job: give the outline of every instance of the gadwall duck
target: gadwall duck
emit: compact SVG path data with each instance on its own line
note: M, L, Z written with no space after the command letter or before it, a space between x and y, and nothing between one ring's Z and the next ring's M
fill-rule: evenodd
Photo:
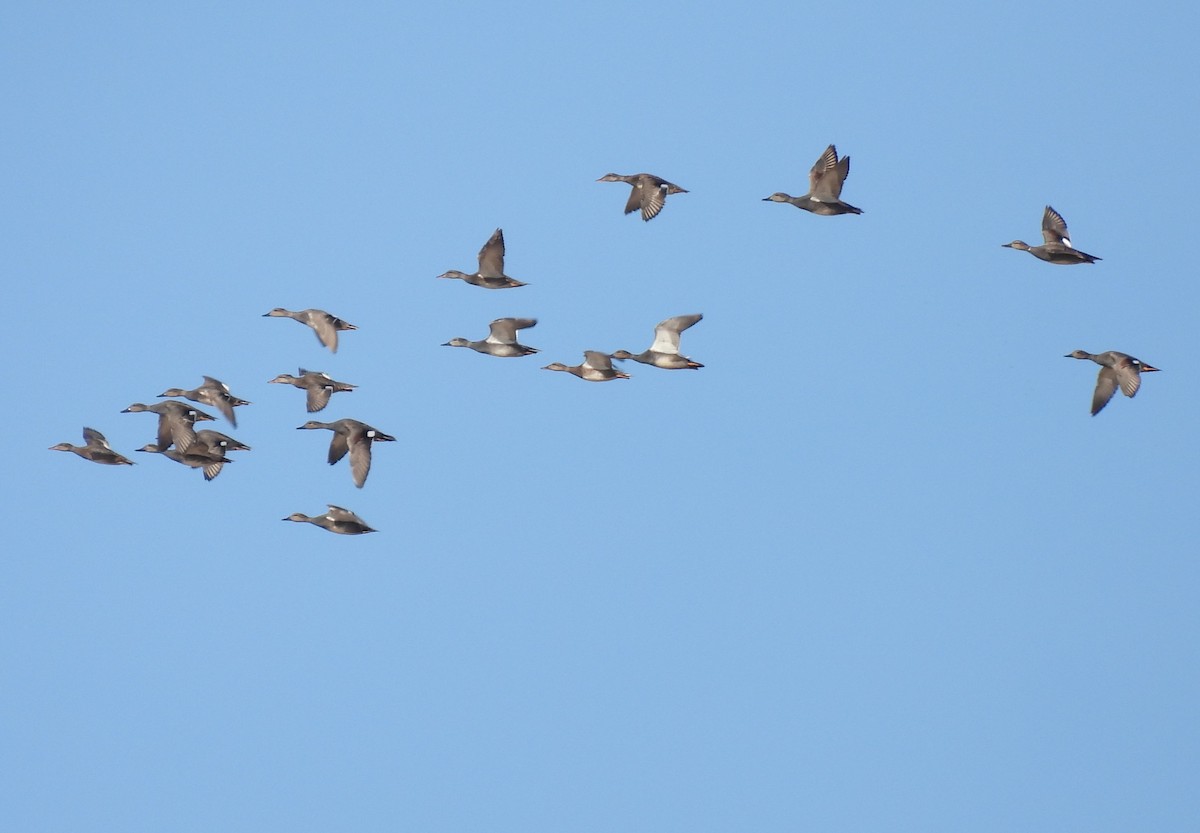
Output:
M839 160L835 146L830 144L810 170L809 179L809 193L799 197L794 197L782 192L777 192L762 200L790 204L807 211L820 215L829 216L845 214L861 214L863 210L842 201L840 197L844 182L849 173L850 157L843 157Z
M302 513L294 513L281 520L310 523L334 533L346 535L356 535L378 531L368 526L366 522L350 510L330 504L325 514L316 516L308 516Z
M133 461L114 451L110 446L104 435L92 428L84 427L82 433L86 445L76 446L66 442L58 443L48 450L69 451L89 461L106 465L134 465Z
M210 481L217 477L225 464L235 462L225 456L225 447L219 444L213 445L198 440L182 451L177 448L163 448L156 444L148 444L137 450L143 452L158 454L186 466L201 469L205 480Z
M133 413L148 412L155 413L159 418L157 431L156 444L159 448L165 449L174 444L179 451L184 452L195 440L196 435L193 427L196 421L215 421L216 418L204 412L174 400L151 404L133 403L121 413Z
M338 346L338 331L357 330L357 327L327 312L317 309L309 309L298 311L291 311L281 308L276 308L267 313L262 317L283 317L295 320L312 328L321 344L336 354Z
M196 389L186 390L178 388L170 388L158 396L163 397L179 397L217 408L228 421L236 428L237 424L234 408L251 404L250 402L233 396L226 384L213 377L205 375L203 384Z
M665 369L697 369L704 366L679 353L681 332L693 326L703 318L702 314L673 316L661 322L655 328L654 342L648 350L636 355L624 350L617 350L611 357L619 360L633 360Z
M298 388L306 390L307 396L306 408L309 413L323 410L328 404L333 393L352 391L358 386L334 380L326 373L318 371L310 371L300 367L298 376L292 376L288 374L281 374L269 382L290 384Z
M528 285L504 274L505 243L502 230L498 227L478 253L478 271L472 275L456 270L450 270L436 277L442 279L460 279L469 284L489 289L513 288Z
M197 442L203 443L212 448L220 448L226 451L250 451L251 447L223 433L208 429L203 429L195 432Z
M384 433L362 422L352 419L342 419L331 423L308 421L296 430L313 429L327 429L334 432L328 455L328 463L332 465L338 462L349 452L351 473L356 487L363 488L371 466L371 447L373 442L386 441L395 441L395 437Z
M1109 351L1099 354L1092 354L1082 350L1076 350L1064 357L1090 360L1102 366L1098 376L1097 383L1093 396L1091 411L1093 416L1100 412L1113 396L1118 386L1127 397L1133 397L1141 386L1140 374L1144 372L1159 372L1159 368L1153 367L1133 357L1118 351Z
M1067 265L1082 263L1093 263L1102 259L1075 249L1070 240L1067 226L1063 216L1047 204L1044 212L1042 224L1044 244L1039 246L1030 246L1019 239L1001 246L1028 252L1041 260L1056 264Z
M613 368L612 359L609 355L598 351L586 350L584 354L585 359L582 364L575 366L568 366L559 362L552 363L542 368L548 370L568 372L586 381L597 382L609 381L615 379L629 379L629 375Z
M631 175L622 175L610 173L596 180L600 182L622 182L631 185L632 189L624 210L625 215L640 210L642 219L647 222L658 215L664 206L667 195L688 193L688 191L653 174L643 173Z
M538 323L536 319L510 317L497 319L491 322L489 335L484 340L472 341L462 338L453 338L441 346L464 347L483 353L499 357L519 357L540 352L535 348L517 343L517 331L533 328Z

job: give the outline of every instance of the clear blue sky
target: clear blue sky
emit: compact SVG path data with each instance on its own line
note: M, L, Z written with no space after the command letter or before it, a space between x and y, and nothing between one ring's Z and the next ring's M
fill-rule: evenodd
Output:
M0 14L9 403L0 644L4 827L22 831L826 831L1194 831L1200 814L1197 450L1195 227L1198 15L1177 5L769 4L718 13L694 4L513 5L289 4L8 4ZM214 374L251 402L232 434L255 448L215 480L134 450L153 439L154 419L120 409ZM359 385L321 415L359 418L399 438L378 448L365 490L324 461L329 435L303 431L303 394L266 381L302 365ZM683 346L705 369L669 373L629 362L630 381L597 385L537 368L593 350L644 350L661 318L702 311ZM843 197L866 213L827 219L761 200L775 190L803 194L808 168L830 141L854 160ZM1093 419L1088 412L1097 367L1062 357L1073 349L1126 351L1164 370ZM1056 267L999 246L1017 237L1036 243L1046 203L1064 213L1077 246L1104 259L1094 266ZM594 181L606 172L654 172L686 188L652 223L621 215L628 188ZM446 269L468 269L496 226L505 229L509 274L531 285L497 293L434 278ZM438 346L455 335L480 339L498 316L538 317L522 338L539 356L504 360ZM359 326L332 356L299 324L260 317L274 306L325 308ZM108 469L45 448L95 426L139 465ZM351 507L380 532L351 539L279 520L332 503Z

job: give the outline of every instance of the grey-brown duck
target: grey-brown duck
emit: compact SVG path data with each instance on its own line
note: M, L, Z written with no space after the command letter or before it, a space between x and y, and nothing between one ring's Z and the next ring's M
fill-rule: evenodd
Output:
M218 447L226 451L250 451L251 447L221 432L208 429L203 429L195 432L197 440L211 447Z
M462 338L454 338L441 346L464 347L483 353L499 357L519 357L540 352L535 348L517 343L517 331L534 327L538 323L536 319L510 317L497 319L491 322L489 335L483 340L473 341Z
M1028 252L1041 260L1056 264L1067 265L1082 263L1092 263L1103 259L1078 250L1073 247L1065 220L1057 211L1047 204L1044 211L1042 226L1044 244L1039 246L1030 246L1019 239L1001 246Z
M64 441L53 446L48 450L69 451L87 460L106 465L134 465L133 461L116 452L112 449L103 434L96 430L88 427L84 427L82 433L85 445L78 447Z
M205 375L203 384L196 389L186 390L178 388L170 388L163 392L159 397L179 397L217 408L228 421L236 428L237 424L234 408L252 403L232 395L228 386L216 378Z
M799 197L794 197L782 192L776 192L763 200L790 204L807 211L820 215L829 216L845 214L861 214L863 210L842 201L840 197L844 182L849 175L850 159L847 155L839 160L835 146L830 144L811 169L809 176L809 193Z
M702 320L703 314L690 314L671 317L659 323L655 328L655 338L650 348L639 354L633 354L624 350L613 352L612 357L619 360L633 360L665 369L697 369L704 366L679 353L680 333Z
M157 448L165 449L173 444L182 453L195 441L194 423L198 421L215 421L215 417L197 409L174 400L168 400L150 405L133 403L121 413L132 413L149 412L154 413L159 416L156 441Z
M352 477L356 486L362 488L368 475L371 464L371 447L374 442L387 441L395 441L395 437L384 433L362 422L352 419L342 419L331 423L325 423L311 420L296 429L327 429L334 432L327 458L330 465L337 463L349 452Z
M600 182L622 182L631 185L632 189L624 210L625 215L640 210L642 219L647 222L658 215L665 205L666 195L688 193L687 190L655 175L647 173L624 175L610 173L596 180Z
M300 367L298 376L292 376L288 374L281 374L269 382L290 384L297 388L305 390L307 395L306 407L308 412L319 412L327 406L333 393L353 391L357 386L352 384L336 381L327 374L319 371L310 371Z
M489 289L513 288L528 285L504 274L505 243L502 230L498 227L478 253L478 271L472 275L456 270L450 270L436 277L443 279L460 279L469 284Z
M225 456L225 446L218 444L210 444L199 439L188 446L186 450L182 451L177 448L163 448L156 444L148 444L137 450L139 451L158 454L186 466L201 469L205 480L210 481L220 474L224 464L234 462Z
M369 526L366 522L350 510L330 504L326 513L316 516L308 516L302 513L293 513L281 520L310 523L334 533L346 535L355 535L369 533L377 531Z
M1126 397L1134 397L1141 385L1140 374L1144 372L1159 372L1159 368L1153 367L1127 354L1116 351L1109 351L1099 354L1092 354L1082 350L1077 350L1065 355L1070 358L1091 360L1101 366L1093 396L1091 411L1093 416L1100 412L1111 399L1119 386Z
M357 327L327 312L317 309L309 309L298 311L291 311L281 308L276 308L267 313L262 317L283 317L295 320L312 328L321 344L336 354L338 346L338 331L357 330Z
M599 351L587 350L584 354L584 362L576 366L568 366L559 362L552 363L542 368L547 370L567 372L587 381L596 382L602 382L617 379L629 379L629 375L613 368L612 359L608 354Z

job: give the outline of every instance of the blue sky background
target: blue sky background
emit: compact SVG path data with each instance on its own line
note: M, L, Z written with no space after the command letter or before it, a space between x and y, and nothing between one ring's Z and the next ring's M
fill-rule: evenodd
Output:
M8 4L0 13L10 408L0 639L4 814L13 831L264 831L1196 830L1200 765L1195 341L1200 292L1188 258L1197 178L1197 12L1176 5L768 4L713 12L693 3L518 7L288 4ZM120 409L214 374L251 402L232 434L255 448L215 480L132 449L153 440L154 419ZM363 419L400 440L378 447L365 490L324 461L329 434L293 430L306 420L302 392L266 381L304 365L359 385L319 416ZM703 311L683 346L705 369L670 373L628 362L631 381L597 385L537 368L590 350L645 349L659 319ZM808 169L830 141L854 160L843 196L864 215L827 218L760 201L775 190L804 194ZM1062 357L1073 349L1125 351L1165 370L1093 419L1088 413L1097 367ZM1095 266L1056 267L999 246L1017 237L1036 243L1044 204L1063 212L1078 247L1105 259ZM651 171L687 188L650 224L621 214L628 188L593 181L605 173ZM506 232L509 273L531 286L496 293L433 277L464 268L497 226ZM438 346L454 335L481 339L493 317L538 317L522 339L542 354L504 360ZM332 356L299 324L259 317L274 306L325 308L359 326ZM45 449L95 426L139 465L113 470ZM351 539L279 519L348 505L381 531Z

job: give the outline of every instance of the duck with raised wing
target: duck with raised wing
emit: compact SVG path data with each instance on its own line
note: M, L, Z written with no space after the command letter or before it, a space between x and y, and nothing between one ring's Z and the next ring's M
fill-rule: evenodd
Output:
M1118 387L1128 397L1135 396L1141 385L1140 374L1144 372L1159 372L1159 368L1153 367L1127 354L1116 351L1109 351L1099 354L1092 354L1082 350L1077 350L1064 356L1070 358L1091 360L1101 366L1093 396L1091 411L1093 416L1100 412L1111 399Z
M484 340L472 341L462 338L453 338L441 346L464 347L483 353L499 357L519 357L540 352L535 348L517 343L517 331L533 328L538 323L536 319L510 317L497 319L491 322L489 335Z
M221 411L222 415L236 428L237 424L234 408L252 403L232 395L228 385L213 377L205 375L203 384L195 389L187 390L176 388L170 388L158 396L163 397L178 397L214 407Z
M782 192L777 192L762 200L790 204L815 214L827 216L846 214L863 214L862 210L842 201L840 197L844 182L849 173L850 157L843 157L839 160L835 146L830 144L810 170L809 179L810 184L808 193L799 197L794 197Z
M596 382L602 382L617 379L629 379L629 375L613 368L612 359L608 354L599 351L587 350L584 354L584 362L576 366L568 366L559 362L552 363L542 368L547 370L567 372L587 381Z
M269 382L290 384L297 388L305 390L307 395L306 407L308 412L319 412L327 406L333 393L352 391L358 386L334 380L326 373L318 371L310 371L300 367L298 376L292 376L288 374L281 374Z
M620 360L633 360L664 369L697 369L704 366L679 353L681 332L693 326L703 318L703 314L692 314L671 317L659 323L655 328L655 338L650 348L639 354L633 354L624 350L618 350L612 354L612 358Z
M624 210L625 215L640 210L642 219L647 222L659 214L665 205L666 196L675 194L688 193L688 191L656 175L645 173L630 175L621 175L614 173L609 173L597 180L597 182L622 182L631 185L632 189Z
M121 413L133 413L148 412L155 413L159 418L155 445L162 450L174 444L177 450L184 452L195 440L196 435L193 427L196 421L216 421L213 416L174 400L169 400L148 405L140 403L133 403Z
M1084 263L1093 263L1102 259L1075 249L1072 245L1066 223L1062 215L1047 204L1044 211L1042 226L1044 244L1039 246L1031 246L1019 239L1001 246L1028 252L1041 260L1056 264L1065 265Z
M338 347L338 332L358 329L357 327L327 312L317 309L309 309L298 311L291 311L281 308L276 308L267 313L262 317L281 317L290 318L310 327L314 330L318 341L336 354Z
M66 442L59 443L49 448L49 450L65 451L72 452L86 460L105 465L134 465L133 461L114 451L102 433L89 427L84 427L82 432L85 445L81 446L75 446Z
M356 486L362 488L368 475L371 464L371 447L374 442L387 441L395 441L395 437L384 433L362 422L352 419L343 419L330 423L326 423L310 420L296 430L313 429L326 429L334 432L327 458L330 465L335 464L349 453L352 477Z
M317 516L308 516L302 513L294 513L281 520L310 523L334 533L346 535L354 535L377 532L352 511L330 504L327 512Z
M220 444L211 444L198 440L182 451L177 448L163 448L156 444L148 444L137 450L143 452L159 454L185 466L202 469L205 481L211 481L220 473L225 463L232 463L233 459L228 459L225 454L225 447Z
M504 274L505 243L502 230L498 227L478 253L478 271L472 275L456 270L450 270L438 276L439 279L460 279L469 284L489 289L513 288L528 285Z

